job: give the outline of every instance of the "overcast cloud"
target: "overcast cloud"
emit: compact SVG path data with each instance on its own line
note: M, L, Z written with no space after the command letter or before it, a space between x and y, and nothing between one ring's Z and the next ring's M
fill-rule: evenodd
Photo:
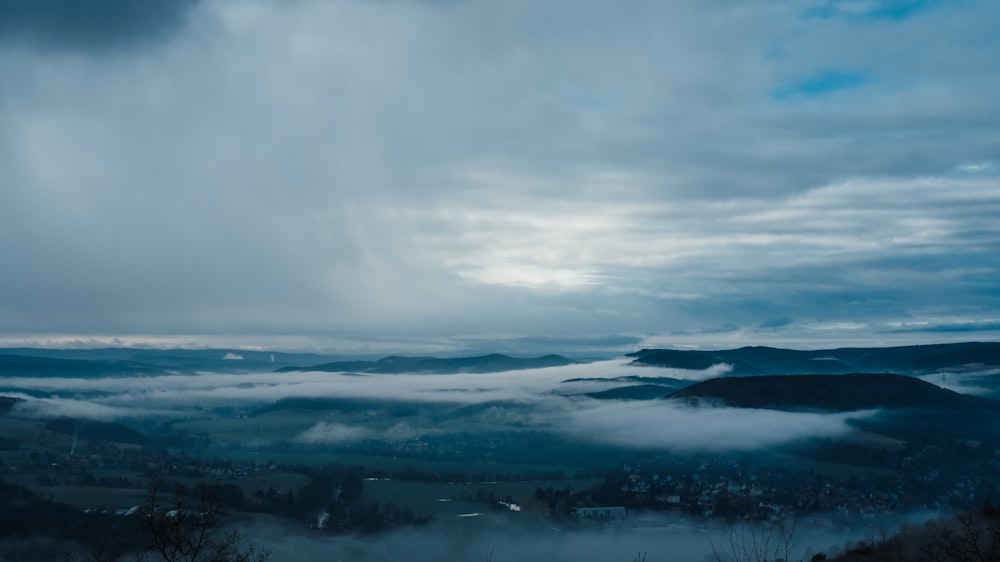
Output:
M0 332L4 342L98 341L124 335L150 342L211 340L333 348L344 340L441 341L454 348L496 339L529 342L531 337L721 345L765 342L797 346L997 338L1000 334L1000 107L993 98L1000 89L1000 6L991 2L695 2L330 0L150 2L137 11L127 2L87 3L49 1L4 3L0 10Z

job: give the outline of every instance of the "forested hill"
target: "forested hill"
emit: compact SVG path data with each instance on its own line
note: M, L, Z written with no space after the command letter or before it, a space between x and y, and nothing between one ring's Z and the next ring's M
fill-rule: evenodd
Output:
M278 371L316 371L390 374L427 372L443 374L464 373L486 373L569 365L577 362L559 355L551 355L529 358L517 358L500 354L481 355L481 356L449 358L425 357L391 356L375 361L340 361L305 367L286 367Z
M872 409L928 408L938 410L957 410L1000 413L1000 402L961 394L941 388L913 377L890 374L847 374L842 375L790 375L717 378L701 382L677 391L668 397L672 399L701 398L719 400L733 407L790 410L813 410L846 411Z
M705 369L713 365L724 363L732 366L731 375L826 374L842 374L868 372L911 374L924 374L942 370L999 368L1000 364L1000 342L967 342L963 343L876 348L844 348L821 350L795 350L767 347L746 347L735 349L706 351L696 350L645 349L628 355L635 358L632 364L689 369Z
M154 366L133 361L115 360L82 360L0 354L0 376L121 376L154 375L166 374L166 372Z

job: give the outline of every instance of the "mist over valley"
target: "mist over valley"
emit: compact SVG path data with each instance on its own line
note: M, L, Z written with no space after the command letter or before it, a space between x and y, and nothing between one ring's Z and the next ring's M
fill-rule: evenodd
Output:
M996 344L964 344L959 348L980 350L971 362L907 369L921 356L952 353L953 346L864 350L885 372L857 373L858 363L841 364L840 374L785 374L784 356L835 357L860 350L768 351L769 364L755 348L720 351L711 356L733 362L705 362L702 352L644 352L611 360L571 360L554 356L516 358L497 354L449 358L394 356L378 360L320 361L317 366L268 364L213 371L219 360L238 363L242 351L209 349L195 356L171 351L59 351L3 350L0 386L5 434L0 458L4 481L84 513L118 512L139 505L148 483L162 480L194 486L207 480L228 490L227 511L284 560L308 560L307 552L329 551L353 560L396 559L417 543L423 560L495 555L497 559L564 559L602 552L625 560L636 552L687 552L685 559L700 560L734 525L796 521L801 552L836 552L880 528L893 529L911 513L919 519L996 500L995 451L1000 450L1000 403L980 395L961 394L927 382L944 378L955 384L986 384L1000 363ZM614 506L624 514L608 520L579 518L593 506Z

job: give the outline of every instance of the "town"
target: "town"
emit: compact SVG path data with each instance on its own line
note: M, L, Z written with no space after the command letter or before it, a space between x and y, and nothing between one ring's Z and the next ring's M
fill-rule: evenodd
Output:
M456 486L450 497L500 511L517 504L526 513L545 513L557 524L575 525L577 519L623 519L636 512L671 512L698 519L779 521L793 516L817 526L849 525L881 515L899 514L914 510L957 510L1000 500L1000 451L978 441L954 440L949 447L933 444L911 445L884 455L883 466L840 465L838 475L798 456L742 453L695 454L658 452L646 455L625 455L626 461L610 466L582 466L572 473L540 470L514 471L492 461L481 463L479 472L432 470L433 462L479 454L485 459L505 459L503 451L518 439L480 438L450 438L447 447L434 437L419 437L395 443L358 443L338 447L339 455L356 459L362 451L373 462L371 466L337 464L338 454L328 451L329 464L305 465L267 459L255 460L191 454L183 450L79 439L70 449L45 446L59 439L41 440L20 450L12 439L0 459L0 477L33 490L39 496L74 504L84 513L102 512L126 516L134 514L151 482L215 483L224 506L235 512L280 514L315 529L316 510L342 514L342 521L327 519L322 528L330 532L359 530L348 518L363 504L370 514L363 528L370 531L424 522L431 518L404 500L388 506L364 492L365 486L396 480L418 485ZM521 493L496 493L498 483L520 484ZM378 465L386 457L396 461L396 468Z

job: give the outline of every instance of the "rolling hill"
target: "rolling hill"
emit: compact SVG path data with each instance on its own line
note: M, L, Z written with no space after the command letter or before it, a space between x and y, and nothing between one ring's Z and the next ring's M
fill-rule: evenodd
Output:
M675 389L671 387L653 384L640 384L638 385L629 385L596 392L585 393L585 396L596 399L605 400L653 400L662 398L672 393Z
M845 374L841 375L788 375L716 378L698 383L671 394L669 399L689 399L693 398L717 400L734 407L788 410L811 410L844 411L872 409L895 409L918 408L1000 412L1000 403L991 400L960 394L912 377L893 374Z
M717 401L732 407L798 411L842 412L868 410L874 413L849 421L850 425L901 440L950 446L958 439L986 440L1000 445L1000 401L961 394L934 385L914 377L891 374L848 374L843 375L792 375L729 377L708 380L677 391L665 399L687 401Z

